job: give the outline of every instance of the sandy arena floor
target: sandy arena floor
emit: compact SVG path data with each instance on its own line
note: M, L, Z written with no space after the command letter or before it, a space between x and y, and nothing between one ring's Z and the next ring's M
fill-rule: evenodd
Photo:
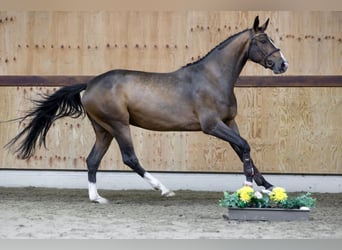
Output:
M302 222L250 222L228 221L222 217L228 211L218 205L218 200L222 197L222 193L210 192L176 191L176 197L162 198L156 191L118 191L100 190L100 194L109 199L111 203L107 205L94 204L88 201L87 190L54 189L34 188L0 188L0 238L42 238L46 239L55 238L60 238L137 239L141 238L156 239L176 238L187 239L212 238L230 239L249 238L264 238L268 239L281 238L337 238L342 239L342 194L312 194L317 200L317 207L311 211L311 220Z

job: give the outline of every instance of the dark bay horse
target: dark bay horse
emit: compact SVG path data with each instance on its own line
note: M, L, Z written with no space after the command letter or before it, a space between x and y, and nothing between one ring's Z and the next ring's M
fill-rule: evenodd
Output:
M282 54L265 32L268 25L269 19L259 27L259 18L256 17L252 28L244 30L228 38L213 49L204 57L196 62L169 73L153 73L125 70L113 70L96 77L87 83L63 87L50 96L46 96L41 100L35 101L36 107L25 116L19 119L31 118L30 123L14 138L6 146L11 146L17 142L16 152L19 157L26 159L33 155L37 143L44 146L47 133L53 122L60 118L68 116L76 118L86 113L95 131L96 141L86 161L88 170L89 192L90 201L104 203L108 201L98 194L96 186L96 173L102 159L109 147L114 137L117 141L122 155L123 162L151 184L153 188L161 191L162 196L171 196L175 194L167 188L163 184L144 169L135 154L130 131L130 125L157 131L202 131L207 134L217 137L229 143L242 161L247 185L252 185L253 180L260 186L270 189L272 185L264 178L255 166L250 156L250 147L247 141L240 136L237 125L234 119L237 113L237 105L234 93L234 85L248 59L270 69L276 74L284 73L288 67L288 63ZM82 98L79 94L84 91Z

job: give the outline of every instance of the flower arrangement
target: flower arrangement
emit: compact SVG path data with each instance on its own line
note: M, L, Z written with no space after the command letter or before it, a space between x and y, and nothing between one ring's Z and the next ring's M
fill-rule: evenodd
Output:
M224 192L224 196L219 202L220 206L224 207L233 208L273 208L296 209L309 209L316 206L316 199L312 198L310 193L303 194L297 197L288 197L285 189L281 187L276 187L271 191L264 190L263 192L255 191L251 186L245 186L233 193Z

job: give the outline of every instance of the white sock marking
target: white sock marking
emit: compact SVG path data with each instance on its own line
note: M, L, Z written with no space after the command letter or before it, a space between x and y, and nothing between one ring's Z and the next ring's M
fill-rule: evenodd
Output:
M244 183L244 187L245 186L253 187L253 182L245 181Z
M147 172L146 171L143 178L155 189L161 191L161 195L164 196L168 197L176 195L175 194L175 193L171 191L167 188L157 179L149 173Z
M88 192L90 201L99 203L104 204L108 203L108 200L102 197L98 194L97 189L96 183L94 183L88 182Z

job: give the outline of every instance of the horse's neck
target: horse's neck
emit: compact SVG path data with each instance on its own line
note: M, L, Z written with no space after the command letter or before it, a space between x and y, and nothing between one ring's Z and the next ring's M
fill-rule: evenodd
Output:
M215 74L217 79L222 79L227 82L222 84L230 84L234 85L241 72L247 61L248 57L248 49L250 38L249 32L246 31L237 37L224 47L222 48L218 48L209 56L203 61L203 66Z

